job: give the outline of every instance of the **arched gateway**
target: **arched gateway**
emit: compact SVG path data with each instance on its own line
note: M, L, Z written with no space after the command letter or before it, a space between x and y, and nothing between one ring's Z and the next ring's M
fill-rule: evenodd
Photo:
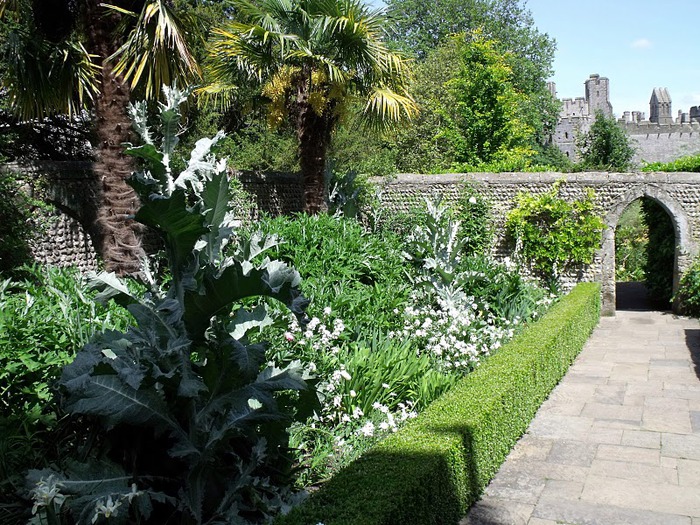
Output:
M596 191L596 204L606 224L601 247L593 264L567 275L564 284L570 286L579 281L600 281L602 286L602 306L604 315L615 315L615 229L624 210L635 200L645 197L657 201L669 215L675 229L675 252L673 273L674 293L677 289L680 277L690 265L697 252L698 241L695 232L700 232L700 173L621 173L590 172L572 174L550 173L490 173L431 175L416 175L402 174L382 185L381 199L383 209L408 211L425 197L434 194L441 194L447 202L457 200L462 182L468 181L492 203L497 220L503 221L508 211L513 207L515 196L521 191L539 194L550 190L554 182L561 181L560 196L573 199L584 195L587 187ZM496 256L507 256L501 232L496 248Z

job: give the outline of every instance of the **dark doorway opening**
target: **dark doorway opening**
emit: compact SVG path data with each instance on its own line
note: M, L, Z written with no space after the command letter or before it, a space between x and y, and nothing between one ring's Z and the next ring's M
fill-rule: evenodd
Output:
M663 311L671 310L675 250L676 242L673 222L667 211L654 199L644 197L631 203L621 216L615 231L616 291L616 310L646 311L650 310Z

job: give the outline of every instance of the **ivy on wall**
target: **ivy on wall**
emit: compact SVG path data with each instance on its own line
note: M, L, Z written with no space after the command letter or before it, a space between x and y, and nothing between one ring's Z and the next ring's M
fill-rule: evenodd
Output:
M550 191L538 196L527 192L520 192L516 197L516 206L506 217L506 234L515 250L516 255L524 259L535 273L551 286L557 287L560 274L573 266L592 263L595 252L600 246L604 222L595 209L595 192L588 187L584 197L569 202L559 196L560 182L556 182Z

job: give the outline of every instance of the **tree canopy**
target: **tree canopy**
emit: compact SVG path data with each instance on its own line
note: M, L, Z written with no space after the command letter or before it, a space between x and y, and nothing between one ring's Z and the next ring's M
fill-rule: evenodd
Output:
M261 82L261 94L269 100L269 115L272 125L291 119L298 138L300 165L305 187L305 211L316 212L324 208L326 159L332 133L344 115L362 101L361 115L368 124L383 127L415 114L415 105L407 90L409 71L407 60L399 53L391 51L384 42L385 19L381 10L371 9L360 0L262 0L258 2L234 0L238 19L214 31L209 72L214 83L203 91L214 95L226 94L236 89L242 71Z

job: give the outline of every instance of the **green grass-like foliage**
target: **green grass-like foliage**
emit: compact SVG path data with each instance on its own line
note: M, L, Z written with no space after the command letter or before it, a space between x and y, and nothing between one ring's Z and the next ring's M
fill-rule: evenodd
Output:
M86 280L81 277L76 270L37 266L24 266L19 269L23 278L0 280L0 414L4 417L14 417L32 423L44 418L50 418L55 406L52 384L60 375L62 366L71 361L78 350L98 331L125 327L131 317L127 311L113 304L105 307L94 302L94 295L88 289Z
M538 322L529 327L432 405L407 427L386 439L327 483L304 504L276 522L280 525L307 525L321 522L327 525L454 524L463 516L493 476L518 438L522 435L538 408L564 374L598 322L600 309L598 284L587 283L579 285L556 305Z
M646 164L642 167L642 171L649 172L657 171L666 172L700 172L700 154L682 157L668 163L658 162L650 163Z

